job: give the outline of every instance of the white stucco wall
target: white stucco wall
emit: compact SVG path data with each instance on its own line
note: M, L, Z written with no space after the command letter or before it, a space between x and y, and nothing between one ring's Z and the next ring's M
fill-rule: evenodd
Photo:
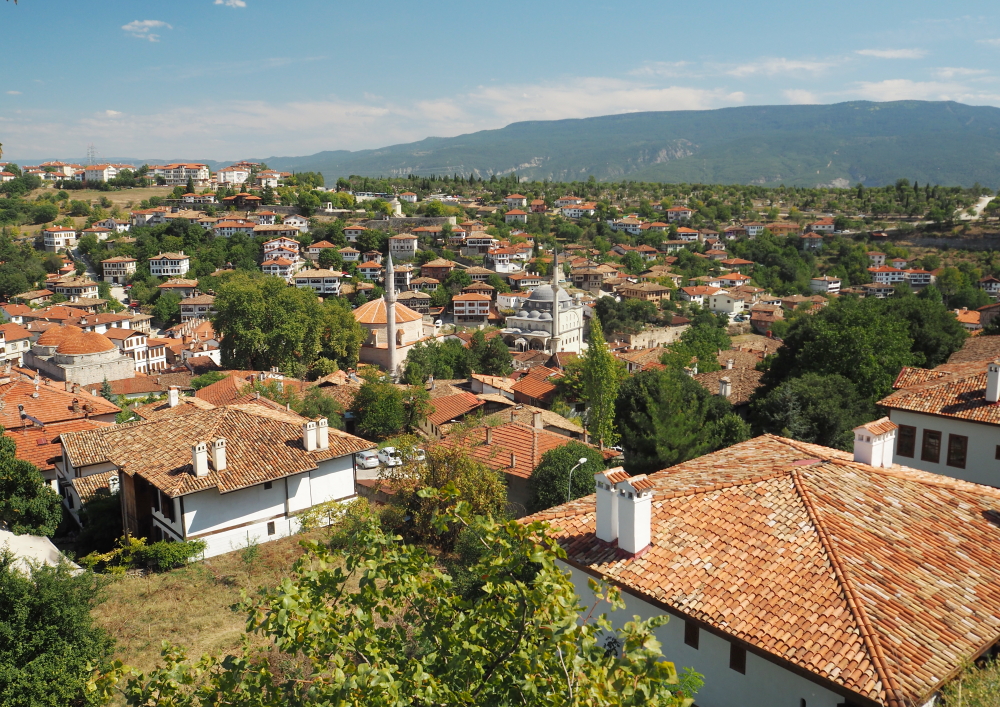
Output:
M670 621L656 631L665 658L674 663L679 673L687 666L704 675L705 684L694 700L699 707L801 707L805 699L805 707L834 707L846 701L843 697L799 675L748 651L746 655L746 673L742 674L729 668L730 642L705 630L699 630L699 646L697 650L684 643L684 619L671 615ZM618 628L637 615L643 620L664 614L662 610L626 593L621 593L627 607L614 613L606 603L603 609L608 615L612 625ZM559 561L560 566L569 571L582 604L589 606L594 602L594 597L588 586L589 575Z
M893 459L895 463L954 478L1000 488L1000 460L995 459L997 446L1000 442L1000 427L964 421L956 419L895 410L890 410L890 420L898 425L909 425L916 428L914 457L903 457L894 452ZM949 434L968 436L967 456L965 470L946 465ZM940 462L936 464L921 460L921 448L924 429L936 430L942 433ZM896 440L897 450L899 434L897 430Z

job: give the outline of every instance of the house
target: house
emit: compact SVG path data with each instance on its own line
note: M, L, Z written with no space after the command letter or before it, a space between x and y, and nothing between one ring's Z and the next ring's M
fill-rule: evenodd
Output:
M878 283L867 283L860 286L862 294L866 297L874 297L879 299L883 299L892 296L895 290L893 285Z
M724 240L734 240L748 235L745 227L733 225L725 228L723 231L723 236Z
M343 230L346 240L350 243L356 243L359 237L369 229L361 226L346 226Z
M609 221L609 225L613 231L629 233L631 235L641 235L642 222L638 218L630 217Z
M293 283L296 287L313 289L319 296L339 296L341 288L341 282L345 273L329 269L312 269L299 271L293 277Z
M839 294L841 286L841 279L832 276L824 275L825 276L813 277L810 282L810 291L820 294Z
M693 302L693 303L704 306L706 305L706 299L720 292L720 288L702 285L691 286L680 288L677 293L681 301Z
M585 203L581 201L579 203L568 205L561 207L562 215L567 218L574 219L578 219L584 217L593 217L596 212L596 204L591 202Z
M968 310L968 308L964 308L953 310L957 320L967 331L971 332L980 331L983 327L980 318L980 312L976 310Z
M408 260L412 259L416 256L418 237L412 234L401 234L392 236L388 239L389 243L389 254L396 260Z
M347 263L360 261L361 252L356 249L349 246L336 250L340 255L343 262Z
M666 209L664 212L667 218L668 223L671 223L688 220L693 216L694 211L686 207L676 206Z
M784 319L783 308L779 305L756 303L750 309L750 322L752 330L759 334L766 335L772 330L775 322Z
M912 289L919 289L932 284L936 281L936 277L929 271L916 268L903 270L905 281L909 284Z
M725 288L741 286L747 284L752 280L749 276L736 272L731 272L717 278L721 287Z
M225 208L231 207L238 210L255 211L262 202L262 198L245 192L236 194L223 198L222 203Z
M569 573L584 607L594 602L593 581L620 587L625 610L608 614L615 629L634 618L667 614L671 620L653 631L665 656L704 675L705 683L696 697L698 704L731 707L869 705L883 707L933 704L942 685L958 674L969 658L989 651L1000 637L1000 596L991 590L1000 579L996 558L1000 543L994 516L1000 497L996 490L887 464L873 450L896 426L884 419L856 429L854 454L767 435L646 475L630 476L619 468L595 474L595 493L523 519L552 523L548 532L567 552L557 563ZM599 601L595 614L610 607Z
M205 558L221 554L250 542L264 542L292 535L299 530L298 513L319 503L352 498L355 494L354 453L374 447L371 443L327 426L327 419L308 420L292 413L251 404L196 409L186 414L159 416L151 420L97 430L63 434L63 458L57 469L65 495L79 496L80 479L99 475L103 484L118 487L127 531L134 536L157 540L205 540ZM171 405L179 404L175 391L171 391Z
M114 258L106 259L101 262L104 281L119 284L124 284L136 273L137 259L124 256L119 256Z
M429 314L431 305L431 295L425 292L417 290L400 292L397 296L397 301L401 304L412 310L421 314Z
M570 276L574 288L584 290L596 295L601 291L606 274L603 270L591 267L582 267L578 268L572 268Z
M506 212L504 216L505 223L509 224L513 223L526 224L528 217L528 213L519 209L513 209Z
M480 281L484 282L489 279L490 276L496 274L494 272L485 268L477 266L467 267L465 271L473 281Z
M641 282L634 284L630 283L625 285L620 286L617 290L618 294L624 299L632 299L644 301L657 302L663 299L670 299L671 288L667 287L651 282Z
M1000 295L1000 279L992 275L981 278L978 282L978 286L995 299Z
M203 294L202 295L190 296L180 301L181 323L197 319L206 319L215 314L214 305L214 295Z
M150 257L148 261L151 274L155 277L166 277L186 274L190 268L190 256L185 255L182 251L178 253L160 253L156 256Z
M752 268L755 262L739 258L729 258L718 261L720 265L730 271L744 273Z
M173 164L150 166L149 175L158 181L162 181L168 186L185 186L190 178L196 187L207 187L210 180L210 171L207 165L198 163L171 163Z
M719 370L705 373L698 373L692 376L694 380L703 386L710 394L719 396L728 400L738 414L745 418L749 408L750 398L760 385L763 372L758 370L754 367L737 367L733 365L733 359L729 358L726 366Z
M705 256L714 261L722 261L727 259L728 255L725 250L709 249L704 252Z
M507 274L506 277L512 288L516 288L523 291L530 290L542 284L543 278L536 274L521 272Z
M418 195L412 192L408 192L401 193L398 197L400 201L408 203L417 203Z
M293 238L282 236L265 242L263 245L263 252L265 257L276 254L293 259L298 258L300 246L299 242Z
M295 245L290 247L294 247L297 251L299 248L299 244L295 237L299 235L300 231L296 228L288 224L258 224L253 227L252 232L254 236L259 236L277 239L283 238L294 241Z
M560 375L557 370L543 366L536 366L529 369L528 373L520 377L512 386L514 401L518 403L547 407L551 404L556 391L556 387L551 379Z
M129 231L130 227L129 221L117 219L110 217L102 221L96 222L95 225L102 227L119 234Z
M269 257L262 262L261 269L264 274L284 279L286 283L291 284L293 275L302 268L303 263L281 256L276 257Z
M165 349L169 340L159 339L150 339L146 333L117 327L108 330L104 335L124 354L131 357L134 363L136 372L142 374L150 374L167 368Z
M743 224L748 237L753 238L762 233L766 228L765 224L757 222L751 222Z
M435 278L425 277L417 277L410 280L410 287L412 290L425 291L434 291L440 286L441 282Z
M516 209L527 206L527 199L524 195L518 194L511 194L504 198L504 203L507 208L512 209Z
M568 195L556 199L554 203L557 208L562 208L568 206L578 205L584 203L583 199L572 195Z
M49 226L43 230L43 239L44 249L49 252L56 252L62 249L69 249L75 246L77 241L77 233L74 229L60 226Z
M798 233L799 227L796 223L784 222L774 222L766 225L766 227L772 234L788 236Z
M442 258L438 258L428 262L421 266L420 271L422 276L436 279L443 282L457 265L455 262Z
M530 202L529 206L531 213L546 213L548 209L546 204L543 199L535 199Z
M86 276L81 276L77 277L66 277L51 281L46 283L47 288L58 294L62 295L68 298L70 302L75 302L82 298L88 298L92 299L98 297L98 285Z
M888 266L880 266L878 267L869 267L868 270L874 283L886 285L893 285L901 283L905 280L905 272Z
M458 295L452 298L454 316L456 323L478 323L485 324L488 320L493 299L488 295L471 292Z
M221 237L230 237L238 233L242 233L248 235L254 235L255 230L258 226L252 221L245 219L228 219L216 221L212 229L215 235Z
M382 265L372 261L369 261L358 265L358 271L362 278L374 282L378 281L381 277L384 269Z
M302 216L293 214L283 217L283 224L297 228L301 232L305 233L309 231L309 223L308 219ZM345 230L345 236L346 234L346 228Z
M824 218L812 223L807 224L806 228L810 231L822 234L831 234L835 232L834 218Z
M94 235L99 241L107 240L110 235L113 231L107 228L98 226L92 226L81 231L81 237L88 234Z
M216 195L211 193L204 194L190 193L182 194L182 201L186 204L216 204Z
M307 246L306 251L306 257L312 260L318 260L319 256L323 250L331 248L337 249L337 246L329 241L323 240Z
M194 296L198 291L198 280L179 278L171 278L156 287L161 291L161 294L172 293L179 295L183 299Z
M867 253L872 267L883 267L886 263L886 254L882 252L872 251Z
M809 252L816 252L822 249L823 245L823 236L814 232L809 232L801 236L802 250Z

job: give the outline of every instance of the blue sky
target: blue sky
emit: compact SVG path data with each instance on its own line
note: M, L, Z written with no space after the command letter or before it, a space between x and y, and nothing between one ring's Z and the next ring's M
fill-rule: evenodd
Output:
M178 0L168 3L139 0L23 0L0 4L0 24L5 48L0 77L0 137L6 158L81 157L91 142L103 157L234 159L369 148L500 127L519 120L574 118L635 111L697 109L747 105L907 99L945 100L1000 107L1000 4L993 2L744 2L739 0L688 2L537 2L471 3L438 1L361 3L338 0Z

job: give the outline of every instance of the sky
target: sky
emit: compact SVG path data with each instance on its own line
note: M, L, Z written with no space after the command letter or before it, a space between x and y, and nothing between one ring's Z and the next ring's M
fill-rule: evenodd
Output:
M836 3L644 0L621 3L546 0L479 3L438 1L361 3L338 0L175 0L171 3L123 0L9 0L0 5L0 34L5 40L0 69L0 138L6 159L83 157L92 143L98 157L229 160L305 155L327 150L357 150L498 128L517 121L577 118L637 111L706 109L746 105L835 103L850 100L953 100L969 104L1000 106L1000 2L842 1Z

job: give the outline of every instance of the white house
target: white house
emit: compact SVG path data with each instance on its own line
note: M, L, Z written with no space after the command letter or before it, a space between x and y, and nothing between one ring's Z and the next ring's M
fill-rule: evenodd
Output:
M45 251L54 252L64 248L72 248L77 243L77 232L73 229L60 226L51 226L43 230L43 239Z
M129 231L130 227L129 221L117 219L110 217L102 221L96 222L95 225L106 228L117 233L124 233Z
M831 276L825 275L812 278L810 284L811 291L820 294L839 294L842 281L838 278Z
M752 298L748 296L743 296L724 290L720 290L706 298L705 304L714 314L725 314L732 320L748 311L753 303Z
M412 259L416 256L418 237L412 234L401 234L389 237L389 254L396 260L408 260Z
M665 210L665 214L669 223L691 219L694 212L691 208L677 206L676 207L672 207Z
M242 185L249 179L250 173L249 169L235 166L231 166L219 170L216 174L216 181L220 186L227 185Z
M645 619L666 614L670 621L654 631L668 660L703 674L705 683L694 699L705 707L807 707L932 705L943 682L951 680L964 662L991 649L1000 639L1000 594L992 590L1000 579L999 491L899 466L888 467L884 447L895 426L884 418L856 430L855 454L767 435L677 465L658 473L630 477L621 468L595 473L595 493L523 519L550 522L549 533L567 552L559 564L568 571L584 606L595 602L588 583L595 580L619 587L625 608L615 612L601 602L594 613L605 613L616 630L635 616Z
M309 220L302 216L293 214L284 217L282 221L286 225L292 226L299 229L299 231L304 233L309 231Z
M212 228L216 236L225 237L230 237L238 233L243 233L251 236L258 225L251 221L244 219L226 219L215 222Z
M527 197L520 194L511 194L504 198L504 203L507 208L512 209L519 209L527 206Z
M293 283L296 287L313 289L319 296L340 296L341 282L345 273L328 269L311 269L300 271L293 276Z
M124 328L112 327L103 334L109 339L126 355L132 357L137 373L150 374L166 368L166 348L167 340L161 339L150 339L147 333Z
M681 288L677 291L679 296L682 301L693 302L700 305L706 305L706 300L721 292L720 288L702 285L690 286Z
M180 301L181 323L197 319L206 319L215 313L214 306L214 296L206 294L188 296Z
M405 192L401 194L398 197L400 201L410 203L416 203L418 198L418 194L411 192Z
M281 256L270 256L262 262L261 269L264 274L283 278L287 283L291 284L293 275L301 269L304 263Z
M823 234L829 234L834 233L835 229L834 220L833 218L823 218L806 226L807 230Z
M161 253L155 256L150 257L148 261L151 274L156 277L173 276L184 275L190 270L190 256L185 255L183 251L179 253Z
M226 406L171 415L169 410L179 406L178 390L174 387L169 394L170 408L150 421L62 435L63 455L57 466L60 488L79 505L81 493L102 487L119 493L129 534L151 540L205 540L205 558L243 548L252 542L264 542L291 535L299 530L298 513L315 505L355 497L354 453L374 447L371 443L327 426L327 419L308 420L293 413L252 404Z
M505 223L509 224L513 223L526 224L528 217L528 213L520 209L511 209L504 214Z
M150 166L150 176L158 180L162 180L167 186L185 186L189 179L198 187L207 187L210 179L210 171L208 165L197 163L173 163L165 165Z
M878 267L869 267L868 270L874 283L885 285L892 285L902 283L905 279L905 272L888 266L880 266Z

